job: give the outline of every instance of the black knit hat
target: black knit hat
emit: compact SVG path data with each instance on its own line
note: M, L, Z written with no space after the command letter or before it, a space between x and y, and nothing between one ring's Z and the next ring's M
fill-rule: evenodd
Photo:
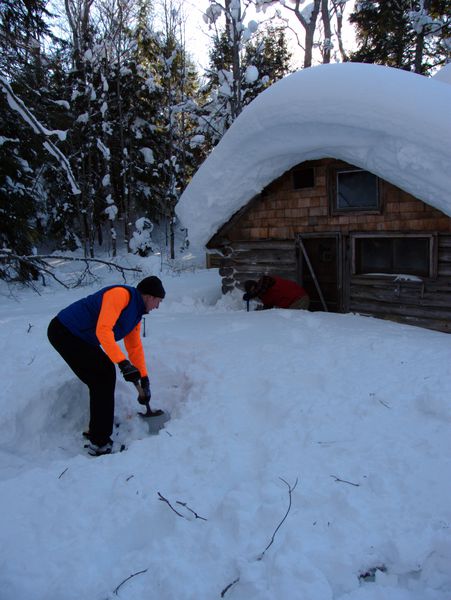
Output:
M149 295L159 298L163 299L165 296L165 291L161 281L158 277L154 276L149 276L142 280L137 286L138 291L142 294Z

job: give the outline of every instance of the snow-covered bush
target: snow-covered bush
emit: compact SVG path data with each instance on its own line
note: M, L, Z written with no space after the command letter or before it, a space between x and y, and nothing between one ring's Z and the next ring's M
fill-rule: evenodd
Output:
M153 223L147 217L142 217L135 222L135 229L129 242L129 247L132 252L141 256L148 256L151 251L152 253L152 239L151 235L154 227Z

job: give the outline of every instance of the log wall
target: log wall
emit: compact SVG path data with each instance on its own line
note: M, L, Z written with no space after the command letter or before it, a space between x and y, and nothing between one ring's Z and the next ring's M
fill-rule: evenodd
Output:
M396 278L361 276L352 276L350 282L348 310L352 312L380 317L430 328L451 333L451 236L439 235L438 240L438 278L430 279L426 278L421 281L396 281Z

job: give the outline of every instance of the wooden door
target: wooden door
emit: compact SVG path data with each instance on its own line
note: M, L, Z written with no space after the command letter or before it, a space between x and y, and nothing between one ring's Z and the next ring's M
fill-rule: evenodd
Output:
M325 310L315 282L315 276L328 311L333 312L342 312L343 308L342 287L342 247L340 233L326 233L324 234L298 234L297 239L297 257L299 280L311 297L310 310ZM309 261L306 260L302 246L307 254ZM310 261L314 276L309 267L308 262Z

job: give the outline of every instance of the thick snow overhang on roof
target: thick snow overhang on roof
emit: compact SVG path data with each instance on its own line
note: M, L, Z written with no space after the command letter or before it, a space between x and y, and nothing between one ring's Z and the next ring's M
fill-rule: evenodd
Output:
M383 66L353 63L340 63L309 68L295 73L277 82L258 96L241 114L201 166L180 198L176 211L195 247L204 246L214 234L233 214L284 172L303 161L330 157L344 160L379 176L451 216L451 85L442 81Z

